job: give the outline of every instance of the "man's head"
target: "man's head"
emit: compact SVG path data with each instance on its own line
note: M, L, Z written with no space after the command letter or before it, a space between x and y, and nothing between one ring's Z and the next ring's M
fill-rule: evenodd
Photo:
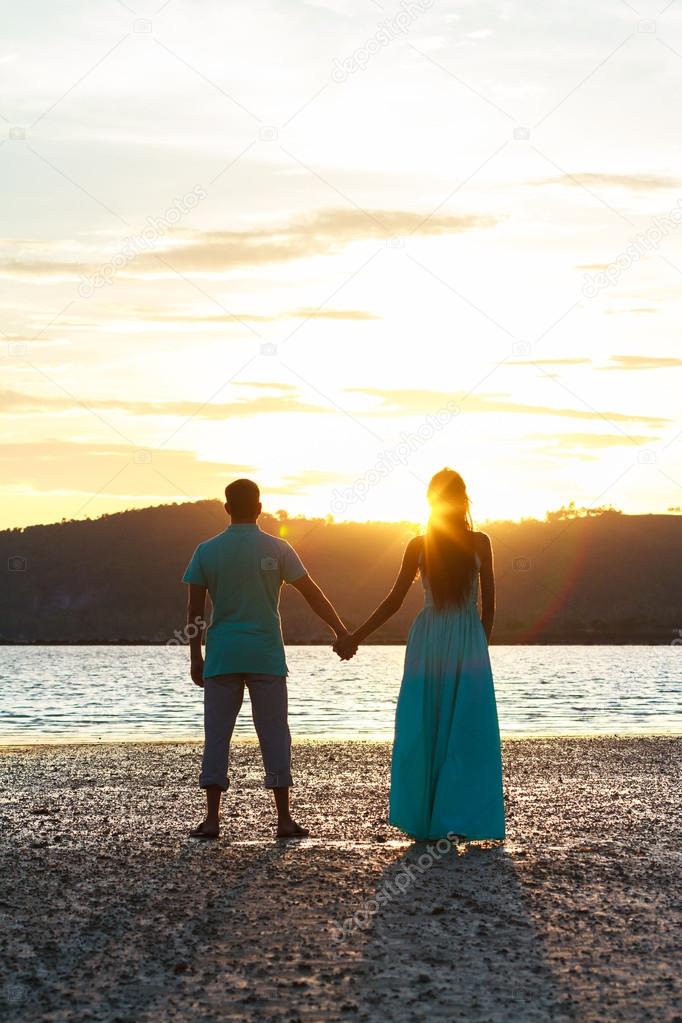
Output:
M248 523L256 521L261 512L260 492L256 483L247 479L239 479L229 484L225 489L225 495L226 499L225 508L232 521L236 523Z

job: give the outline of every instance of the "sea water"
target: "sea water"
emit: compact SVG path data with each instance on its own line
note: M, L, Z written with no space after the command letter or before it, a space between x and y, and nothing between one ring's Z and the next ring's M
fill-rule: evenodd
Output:
M159 646L7 646L0 651L0 743L169 739L199 739L202 734L202 693L190 680L187 648ZM491 646L491 653L502 736L682 733L682 646L530 646ZM350 662L341 662L327 646L288 647L290 723L293 737L391 739L405 647L367 645ZM236 729L236 735L254 735L247 695Z

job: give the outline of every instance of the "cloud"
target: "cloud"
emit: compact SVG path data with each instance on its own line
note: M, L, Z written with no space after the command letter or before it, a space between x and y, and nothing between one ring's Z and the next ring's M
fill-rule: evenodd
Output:
M309 404L299 399L293 388L280 394L265 394L230 402L202 402L188 400L168 401L143 401L101 398L91 398L80 400L66 396L41 396L25 394L9 390L0 391L0 414L32 414L77 411L120 412L133 416L166 416L218 421L233 418L243 418L266 414L301 413L329 414L333 411L329 406Z
M615 355L610 357L612 364L598 367L601 370L646 370L655 369L676 368L682 366L682 358L674 357L660 357L644 355Z
M635 174L602 173L594 172L577 172L573 174L565 174L540 180L532 184L547 185L557 185L573 187L584 185L588 187L601 187L622 189L634 192L650 192L656 190L670 190L679 188L682 183L682 179L666 175L641 173Z
M578 365L591 364L592 360L586 357L568 357L566 358L555 358L520 360L510 360L504 363L508 366L512 365L521 366L549 366Z
M580 461L591 462L598 461L597 451L632 445L639 446L650 445L660 438L653 436L626 434L615 430L611 433L562 433L535 435L531 438L531 442L536 442L536 450L540 451L547 455L569 457Z
M312 404L301 399L297 388L291 385L247 383L238 386L274 391L227 402L202 402L187 400L147 401L101 398L78 399L60 395L38 396L5 389L0 392L0 414L50 414L64 412L91 412L97 416L110 411L140 417L150 416L217 421L274 414L303 414L326 415L336 414L334 408L327 404ZM561 418L595 421L606 419L616 422L663 425L669 420L656 416L629 415L622 413L519 403L502 393L474 394L459 396L455 393L405 389L351 388L345 393L366 395L380 400L380 404L355 410L355 417L395 418L427 415L459 404L464 412L553 416Z
M330 209L293 220L281 227L239 232L232 231L178 232L173 237L179 241L178 247L162 255L180 271L202 271L221 272L235 267L276 263L334 253L353 242L387 238L412 234L435 236L494 226L498 220L489 216L465 215L434 215L398 210L378 210ZM135 262L138 269L159 271L159 263L153 254L142 253Z
M312 469L306 469L298 473L285 476L282 483L275 488L277 492L291 496L308 496L312 489L323 486L340 485L353 478L336 472Z
M409 235L432 237L495 226L500 220L492 216L471 214L449 215L400 210L363 210L330 208L295 218L282 225L236 231L224 230L196 231L180 228L157 240L154 251L142 251L119 270L119 277L144 276L175 276L174 272L221 273L236 268L289 262L293 260L337 253L353 242L385 239ZM77 278L95 273L101 268L87 260L33 258L30 252L25 256L0 262L0 277ZM103 255L102 262L106 263L117 254L113 251Z
M186 312L174 314L159 310L140 310L138 318L133 317L134 323L158 323L166 325L233 324L238 321L271 323L287 319L313 319L367 321L381 319L377 315L366 310L348 309L303 308L292 310L287 310L271 314L260 314L242 311L222 314L206 314ZM81 324L64 321L63 326L81 326Z
M463 411L469 413L493 413L552 416L571 419L594 420L607 419L616 422L637 422L652 425L664 425L669 419L656 416L628 415L623 413L606 411L602 412L576 408L566 408L518 403L508 399L505 394L471 394L460 397L455 393L403 389L385 390L370 388L353 389L357 392L381 399L381 404L373 414L401 416L424 416L443 408L447 408L449 403L460 404Z
M653 314L660 311L655 307L632 307L634 308L612 309L607 309L603 311L607 315Z
M545 442L548 450L567 448L576 449L580 448L593 449L603 449L628 445L632 443L639 444L650 444L656 441L656 437L639 435L625 435L616 431L608 434L580 433L563 433L537 435L533 438Z
M226 483L233 477L254 472L253 465L200 461L193 452L169 449L137 449L132 445L91 443L49 439L41 442L21 442L0 444L0 468L6 478L11 478L13 493L22 488L29 492L54 492L76 498L73 514L78 515L84 501L94 501L101 495L118 499L127 506L136 501L197 499L208 496L219 496Z
M294 310L283 315L289 318L322 319L363 321L381 319L378 316L367 311L361 310L336 310L316 309L304 309Z

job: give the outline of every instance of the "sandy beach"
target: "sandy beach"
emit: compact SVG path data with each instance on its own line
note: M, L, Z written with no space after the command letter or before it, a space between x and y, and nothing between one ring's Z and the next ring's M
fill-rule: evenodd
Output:
M519 739L504 744L509 840L502 846L429 847L412 844L385 824L389 748L384 742L306 742L295 744L295 814L311 828L311 838L294 845L273 841L270 800L262 788L258 748L248 740L235 744L228 818L220 842L201 845L185 835L201 817L197 778L200 747L189 743L47 746L3 749L1 759L3 828L0 836L1 1008L4 1020L95 1021L235 1020L310 1021L460 1020L473 1022L682 1020L679 911L681 738Z

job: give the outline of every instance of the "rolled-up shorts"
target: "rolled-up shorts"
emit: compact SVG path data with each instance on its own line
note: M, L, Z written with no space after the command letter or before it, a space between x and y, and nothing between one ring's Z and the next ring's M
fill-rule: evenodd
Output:
M204 680L204 716L205 742L200 784L202 788L215 785L226 791L229 786L229 748L237 717L242 705L245 685L249 690L254 725L258 736L265 772L265 788L292 786L291 765L291 739L288 724L288 702L286 677L253 673L244 673L209 677Z

